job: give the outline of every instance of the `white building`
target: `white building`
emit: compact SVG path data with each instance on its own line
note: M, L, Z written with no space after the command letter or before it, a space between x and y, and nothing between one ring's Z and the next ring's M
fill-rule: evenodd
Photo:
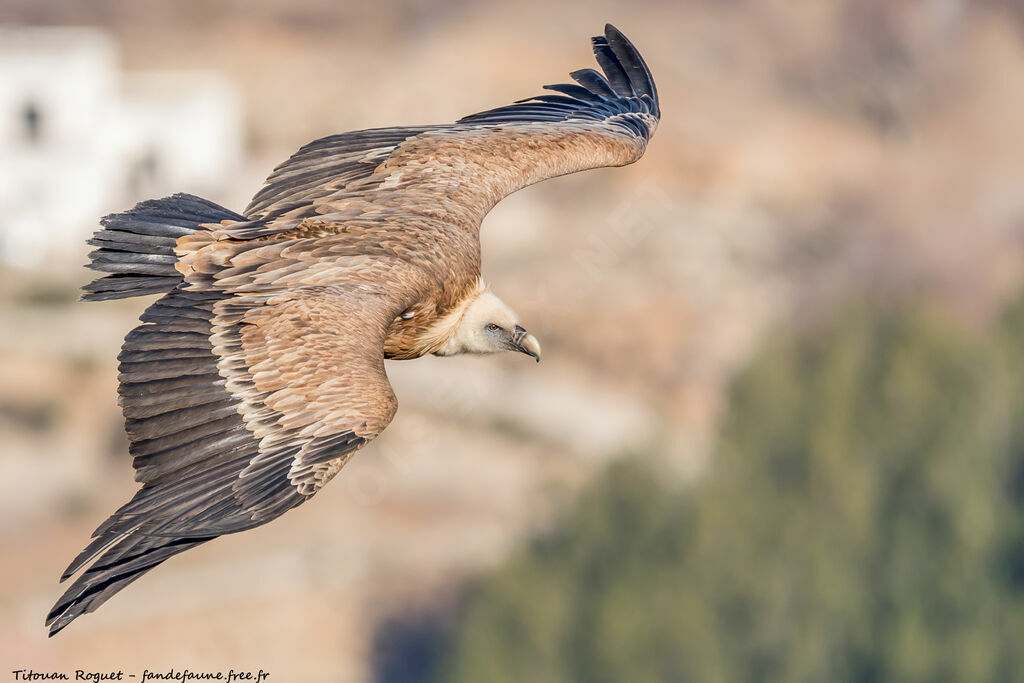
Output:
M139 73L121 74L114 40L98 29L0 27L0 263L30 268L47 261L83 254L83 242L96 227L99 216L128 207L142 199L184 191L202 195L221 192L241 165L243 150L243 123L240 99L233 85L222 76L206 72Z

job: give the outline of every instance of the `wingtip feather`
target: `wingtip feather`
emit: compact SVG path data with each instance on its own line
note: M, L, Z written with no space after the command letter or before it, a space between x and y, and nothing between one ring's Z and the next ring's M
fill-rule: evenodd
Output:
M634 89L641 95L648 94L654 105L653 115L660 117L660 105L656 85L650 70L639 51L621 31L608 22L605 26L604 38L610 48L624 68Z

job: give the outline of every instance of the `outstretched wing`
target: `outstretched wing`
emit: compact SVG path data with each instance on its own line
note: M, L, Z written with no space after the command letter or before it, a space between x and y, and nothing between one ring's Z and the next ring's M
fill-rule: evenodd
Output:
M659 122L660 107L654 79L636 48L616 29L608 24L603 35L592 39L594 53L603 73L588 68L571 73L576 83L544 86L554 92L465 117L453 125L365 130L327 137L308 144L273 172L245 212L247 220L223 227L225 233L236 238L253 238L293 229L307 219L320 218L341 223L378 220L389 214L432 216L475 227L495 203L512 192L545 179L596 167L625 165L640 159Z
M261 525L307 500L338 472L352 453L379 434L392 418L398 405L385 373L382 348L386 327L395 314L387 297L353 293L351 286L337 285L301 288L281 294L233 294L175 289L145 311L142 324L127 336L120 357L120 396L141 490L94 533L94 541L68 566L62 581L92 562L55 605L47 620L52 636L82 614L90 611L163 560L215 537Z

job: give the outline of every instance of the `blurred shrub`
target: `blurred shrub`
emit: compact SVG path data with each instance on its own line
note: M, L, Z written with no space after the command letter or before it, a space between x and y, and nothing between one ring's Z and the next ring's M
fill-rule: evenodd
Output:
M558 529L537 540L471 591L437 675L443 681L701 681L1011 681L1024 670L1024 366L1024 301L1009 312L990 339L977 340L927 313L852 311L830 329L774 340L736 381L712 472L691 492L664 488L655 473L635 459L615 465L583 496Z

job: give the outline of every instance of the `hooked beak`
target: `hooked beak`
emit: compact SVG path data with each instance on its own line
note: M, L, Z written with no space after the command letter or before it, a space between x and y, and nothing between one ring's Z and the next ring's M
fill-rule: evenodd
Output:
M512 336L512 345L515 350L531 356L539 363L541 359L541 346L537 339L531 334L527 333L523 327L517 325Z

